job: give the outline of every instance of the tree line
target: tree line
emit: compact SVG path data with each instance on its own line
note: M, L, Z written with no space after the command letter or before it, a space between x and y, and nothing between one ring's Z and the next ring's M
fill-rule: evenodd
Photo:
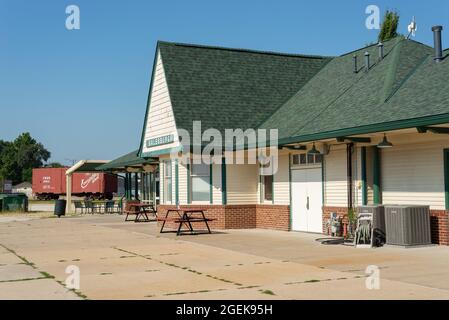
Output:
M64 167L60 163L54 162L48 164L46 163L52 154L46 149L42 143L38 142L27 132L24 132L12 141L5 141L0 139L0 180L11 180L13 184L28 181L26 182L31 182L32 178L32 169L45 166L52 167Z

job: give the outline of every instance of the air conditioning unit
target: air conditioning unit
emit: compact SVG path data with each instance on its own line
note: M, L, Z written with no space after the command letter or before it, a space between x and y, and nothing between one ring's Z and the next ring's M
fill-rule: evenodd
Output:
M385 216L384 209L383 205L366 205L364 206L359 206L357 210L358 215L369 214L373 215L372 216L373 240L372 242L373 246L380 246L385 244L386 237L385 220Z
M390 245L408 246L427 245L431 244L430 210L429 206L401 205L385 205L386 243Z

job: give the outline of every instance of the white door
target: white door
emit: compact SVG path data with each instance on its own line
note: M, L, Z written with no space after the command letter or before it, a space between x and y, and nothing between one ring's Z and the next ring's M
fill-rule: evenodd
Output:
M321 168L308 168L306 169L301 169L293 170L291 175L292 181L292 230L299 231L313 232L322 233L322 185Z

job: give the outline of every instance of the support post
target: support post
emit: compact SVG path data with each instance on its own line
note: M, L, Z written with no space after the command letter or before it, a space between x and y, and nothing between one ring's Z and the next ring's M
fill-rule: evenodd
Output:
M72 190L71 191L72 181L72 174L66 174L66 212L67 214L71 213L71 209L72 195L71 196Z
M361 170L362 190L362 205L367 205L367 180L366 161L366 147L362 147L361 150Z
M135 196L135 200L138 200L139 198L138 192L139 188L138 179L138 173L135 173L134 176L135 181L134 182Z
M380 179L380 153L378 148L377 147L373 147L373 203L376 204L380 204L381 202L381 197L380 192L381 194Z
M347 146L347 201L348 209L352 209L353 207L353 180L352 165L352 161L353 143L348 143Z

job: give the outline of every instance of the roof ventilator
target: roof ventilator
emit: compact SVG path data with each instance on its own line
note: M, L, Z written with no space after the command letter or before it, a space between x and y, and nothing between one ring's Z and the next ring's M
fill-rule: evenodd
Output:
M364 57L365 55L365 71L368 72L370 68L370 56L369 52L365 52Z
M443 61L442 48L441 32L443 28L442 26L434 26L433 25L432 30L434 34L434 45L435 55L434 60L437 62Z
M378 58L380 62L384 57L384 44L381 42L379 42L377 46L378 46L378 50L379 56Z

